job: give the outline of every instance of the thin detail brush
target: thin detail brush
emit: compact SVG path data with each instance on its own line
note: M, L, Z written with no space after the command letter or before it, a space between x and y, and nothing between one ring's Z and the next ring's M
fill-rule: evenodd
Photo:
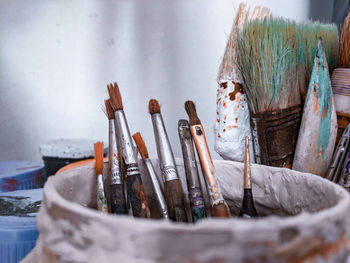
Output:
M108 91L110 98L110 103L112 108L114 112L117 141L121 148L122 156L125 166L126 172L127 194L131 204L133 215L136 217L150 218L150 213L149 208L147 203L143 185L142 183L141 176L136 157L132 140L127 122L123 108L122 98L117 83L107 85Z
M136 133L132 136L136 144L140 154L147 168L153 187L157 201L158 208L164 219L169 219L168 211L167 206L156 175L154 168L150 159L149 158L148 150L140 133L138 133L140 132Z
M118 214L128 214L128 209L126 203L125 192L122 172L121 168L120 159L118 155L118 151L116 139L116 134L114 116L114 112L110 104L110 99L105 100L105 109L106 115L109 120L109 171L111 176L110 193L111 209L111 213Z
M215 175L214 167L212 159L210 154L205 136L204 130L200 120L197 114L195 104L191 101L185 101L185 109L189 117L190 129L196 147L206 184L210 199L211 205L211 213L213 217L228 217L230 216L228 207L222 195L221 191L220 186Z
M184 195L180 180L179 178L173 153L168 137L164 124L163 119L161 113L160 106L157 100L151 99L149 102L149 112L151 115L152 120L155 139L157 147L157 150L160 166L162 172L164 185L164 192L169 214L170 219L174 221L181 222L188 222L184 202Z
M94 164L96 176L97 176L97 210L102 212L104 213L108 213L108 209L107 200L104 191L103 174L104 160L103 162L104 152L104 147L102 142L98 142L94 144L95 164Z

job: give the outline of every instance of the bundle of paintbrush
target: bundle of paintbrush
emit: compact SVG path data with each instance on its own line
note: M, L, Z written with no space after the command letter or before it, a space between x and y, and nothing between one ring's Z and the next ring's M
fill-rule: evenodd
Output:
M338 125L337 144L341 136L347 126L350 122L350 12L346 18L344 23L342 27L339 48L337 68L333 72L331 79L336 109L338 118Z
M247 22L238 34L237 66L240 74L244 91L249 105L256 162L268 165L282 167L292 167L294 153L300 125L302 106L312 65L309 58L314 57L317 45L312 44L317 42L317 36L323 36L327 41L325 45L327 50L333 51L329 55L334 64L337 44L337 32L335 26L325 25L310 22L302 24L297 24L292 21L272 18L270 19L258 20Z

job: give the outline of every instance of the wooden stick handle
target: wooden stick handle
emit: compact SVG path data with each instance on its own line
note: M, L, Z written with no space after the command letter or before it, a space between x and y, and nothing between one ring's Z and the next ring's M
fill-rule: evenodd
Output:
M128 175L126 179L127 183L127 189L128 197L130 201L132 208L133 214L135 217L150 218L150 211L147 203L146 198L143 187L140 174L131 174L133 175Z
M126 202L124 187L124 184L112 184L110 185L111 201L111 213L118 214L128 214L128 210Z
M165 181L164 184L164 193L167 204L170 219L177 222L186 222L188 221L184 204L184 195L179 179L173 179L175 180Z

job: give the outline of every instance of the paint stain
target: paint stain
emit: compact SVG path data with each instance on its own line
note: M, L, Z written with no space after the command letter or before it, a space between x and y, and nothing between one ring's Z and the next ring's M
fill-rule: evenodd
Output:
M221 138L221 134L219 132L217 136L219 138Z
M236 98L236 94L239 93L243 94L243 88L241 84L237 82L232 82L234 85L234 89L230 94L229 92L230 100L234 101Z
M224 100L223 105L224 106L222 107L227 108L227 104Z
M235 118L235 123L239 122L238 121L238 118L236 116Z
M227 87L227 82L223 82L225 83L221 83L220 86L221 87L224 89L228 88Z

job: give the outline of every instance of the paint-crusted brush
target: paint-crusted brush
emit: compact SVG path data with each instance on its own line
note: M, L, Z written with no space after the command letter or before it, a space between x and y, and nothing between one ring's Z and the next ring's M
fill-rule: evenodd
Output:
M108 209L107 200L104 191L103 174L104 160L103 162L104 154L104 147L102 142L98 142L94 144L95 164L94 164L96 176L97 176L97 209L102 212L104 213L108 213Z
M190 129L196 147L206 184L211 204L211 215L214 217L228 217L230 216L228 207L222 195L219 183L215 175L214 167L205 136L204 130L200 120L197 114L195 104L191 101L185 101L185 109L189 117Z
M184 195L180 180L179 178L173 153L168 137L163 120L161 113L160 106L157 100L151 99L149 102L149 112L151 115L152 120L155 139L157 147L157 150L160 166L162 172L164 185L164 192L169 214L170 219L174 221L181 222L187 222L187 217L185 208L184 203Z
M109 122L109 170L111 177L110 191L111 213L118 214L128 214L128 207L127 209L125 194L123 178L121 168L120 160L118 154L115 125L114 116L114 112L110 104L110 99L105 100L105 112L108 118Z
M140 132L136 133L132 136L136 144L140 154L147 168L153 187L157 201L158 208L164 219L169 219L168 211L166 203L155 172L154 168L150 159L149 158L148 150L140 133L138 133Z
M122 98L117 83L107 85L110 98L110 103L114 112L117 141L121 148L123 161L124 161L126 172L127 194L131 204L133 214L135 217L150 218L150 211L146 199L137 160L133 145L131 136L125 114L123 108Z
M182 119L178 121L178 130L182 151L185 170L186 174L187 184L192 215L193 222L195 223L201 219L206 218L206 213L202 191L200 185L198 170L193 144L192 137L190 131L190 127L188 121Z

